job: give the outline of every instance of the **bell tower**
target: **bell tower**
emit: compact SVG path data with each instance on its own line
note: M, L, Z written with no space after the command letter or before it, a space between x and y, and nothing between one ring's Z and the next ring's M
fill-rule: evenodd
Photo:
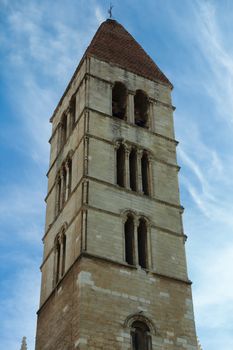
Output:
M80 62L51 119L52 127L50 165L48 172L48 186L45 234L43 238L44 254L41 267L42 275L40 307L38 311L36 350L102 350L185 350L197 350L197 346L190 281L187 274L185 251L186 236L183 231L182 220L183 208L180 204L178 181L179 168L176 158L176 141L174 135L171 93L173 86L157 66L130 34L115 20L109 19L101 24Z

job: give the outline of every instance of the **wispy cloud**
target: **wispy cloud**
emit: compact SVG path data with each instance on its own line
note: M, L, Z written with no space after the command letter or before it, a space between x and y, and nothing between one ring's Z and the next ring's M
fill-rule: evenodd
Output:
M0 348L12 350L20 348L22 336L27 335L28 348L32 350L34 346L36 319L36 311L38 307L40 278L39 267L41 260L41 256L44 219L45 174L48 168L49 152L48 140L50 136L50 130L49 119L58 101L74 71L80 58L99 23L103 18L101 7L96 1L81 2L71 1L66 4L61 1L56 2L15 0L9 1L0 1L0 14L2 21L0 35L1 50L0 61L5 67L0 73L5 85L3 90L10 103L10 112L1 111L5 124L5 128L0 130L0 139L2 144L10 154L10 164L13 171L18 172L18 177L10 175L15 180L14 185L8 178L8 172L5 165L1 170L2 184L0 188L1 255L0 260L1 269L0 308ZM14 159L17 155L24 163L17 169L13 167ZM82 23L85 17L85 27Z
M220 14L216 1L195 1L192 6L192 13L185 23L187 27L186 33L180 33L184 40L190 40L193 44L193 53L197 58L192 70L184 67L186 74L185 78L186 82L183 87L185 95L188 88L195 100L183 105L179 115L179 105L177 121L180 144L178 153L182 168L180 176L183 196L189 201L185 217L185 225L190 232L191 238L188 242L188 252L189 260L193 261L192 273L195 277L194 292L194 302L196 313L197 326L203 348L212 349L224 348L228 350L232 348L232 305L233 286L230 266L233 258L233 232L232 202L233 190L232 186L233 170L232 142L233 100L233 50L232 43L227 41L220 25ZM220 13L224 17L224 8ZM189 23L194 23L191 30ZM178 87L182 91L182 84Z

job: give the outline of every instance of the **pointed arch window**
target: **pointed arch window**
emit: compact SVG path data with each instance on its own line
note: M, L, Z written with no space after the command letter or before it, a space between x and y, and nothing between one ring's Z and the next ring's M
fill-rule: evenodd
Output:
M116 155L117 161L117 184L122 187L126 186L125 185L125 148L122 144L118 147L117 152L117 157Z
M112 115L117 118L125 120L126 118L127 97L127 89L124 84L120 82L116 82L113 87L112 92Z
M141 165L142 183L142 190L145 195L149 195L149 163L148 154L145 152L144 152L141 159Z
M127 219L124 226L125 242L125 259L128 264L133 265L134 265L134 242L134 220L133 216L129 214L127 217Z
M137 230L138 236L138 245L138 262L141 267L145 269L148 268L148 255L147 236L147 225L145 219L141 218L139 221L138 232Z
M141 321L136 321L132 323L131 336L132 350L151 350L152 348L152 344L151 339L150 330L146 323L145 323Z
M135 120L135 124L141 127L147 128L148 126L148 118L149 100L147 95L144 91L140 90L137 90L135 95L134 98L134 106Z

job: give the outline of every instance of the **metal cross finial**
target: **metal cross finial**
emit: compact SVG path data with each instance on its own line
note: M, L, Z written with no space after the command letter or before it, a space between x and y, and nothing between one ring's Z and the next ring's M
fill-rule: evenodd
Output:
M109 17L110 18L112 18L112 12L113 6L110 2L110 7L108 11Z

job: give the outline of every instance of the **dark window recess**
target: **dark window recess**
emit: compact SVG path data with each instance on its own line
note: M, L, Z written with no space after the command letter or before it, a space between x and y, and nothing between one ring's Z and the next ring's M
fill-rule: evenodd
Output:
M134 106L135 120L135 124L141 127L147 128L148 126L148 111L149 103L147 95L141 90L137 90L135 95L134 98Z
M77 97L73 96L70 103L70 133L73 129L75 124L76 112L76 98Z
M67 125L68 119L67 121L67 116L65 113L62 118L61 125L61 148L64 145L67 139Z
M133 217L129 216L128 216L127 220L125 223L124 232L125 230L125 259L128 264L133 265L134 263L134 222Z
M119 82L116 82L114 85L112 92L112 114L113 116L124 120L126 117L127 96L127 90L124 84Z
M138 229L138 253L139 265L143 268L147 268L148 266L147 259L148 261L147 252L147 226L145 220L141 219L140 218Z
M146 153L144 153L141 160L141 165L142 183L142 190L145 195L149 195L149 164L148 157Z
M119 145L121 146L117 149L117 183L119 186L124 187L125 183L124 185L125 166L125 150L123 145Z
M131 190L136 191L137 189L137 154L135 149L132 149L129 156L129 161L130 179L130 186Z
M149 330L148 326L144 323L140 321L135 321L132 325L133 330L131 331L132 345L133 350L150 350L151 348L151 338L149 334Z

